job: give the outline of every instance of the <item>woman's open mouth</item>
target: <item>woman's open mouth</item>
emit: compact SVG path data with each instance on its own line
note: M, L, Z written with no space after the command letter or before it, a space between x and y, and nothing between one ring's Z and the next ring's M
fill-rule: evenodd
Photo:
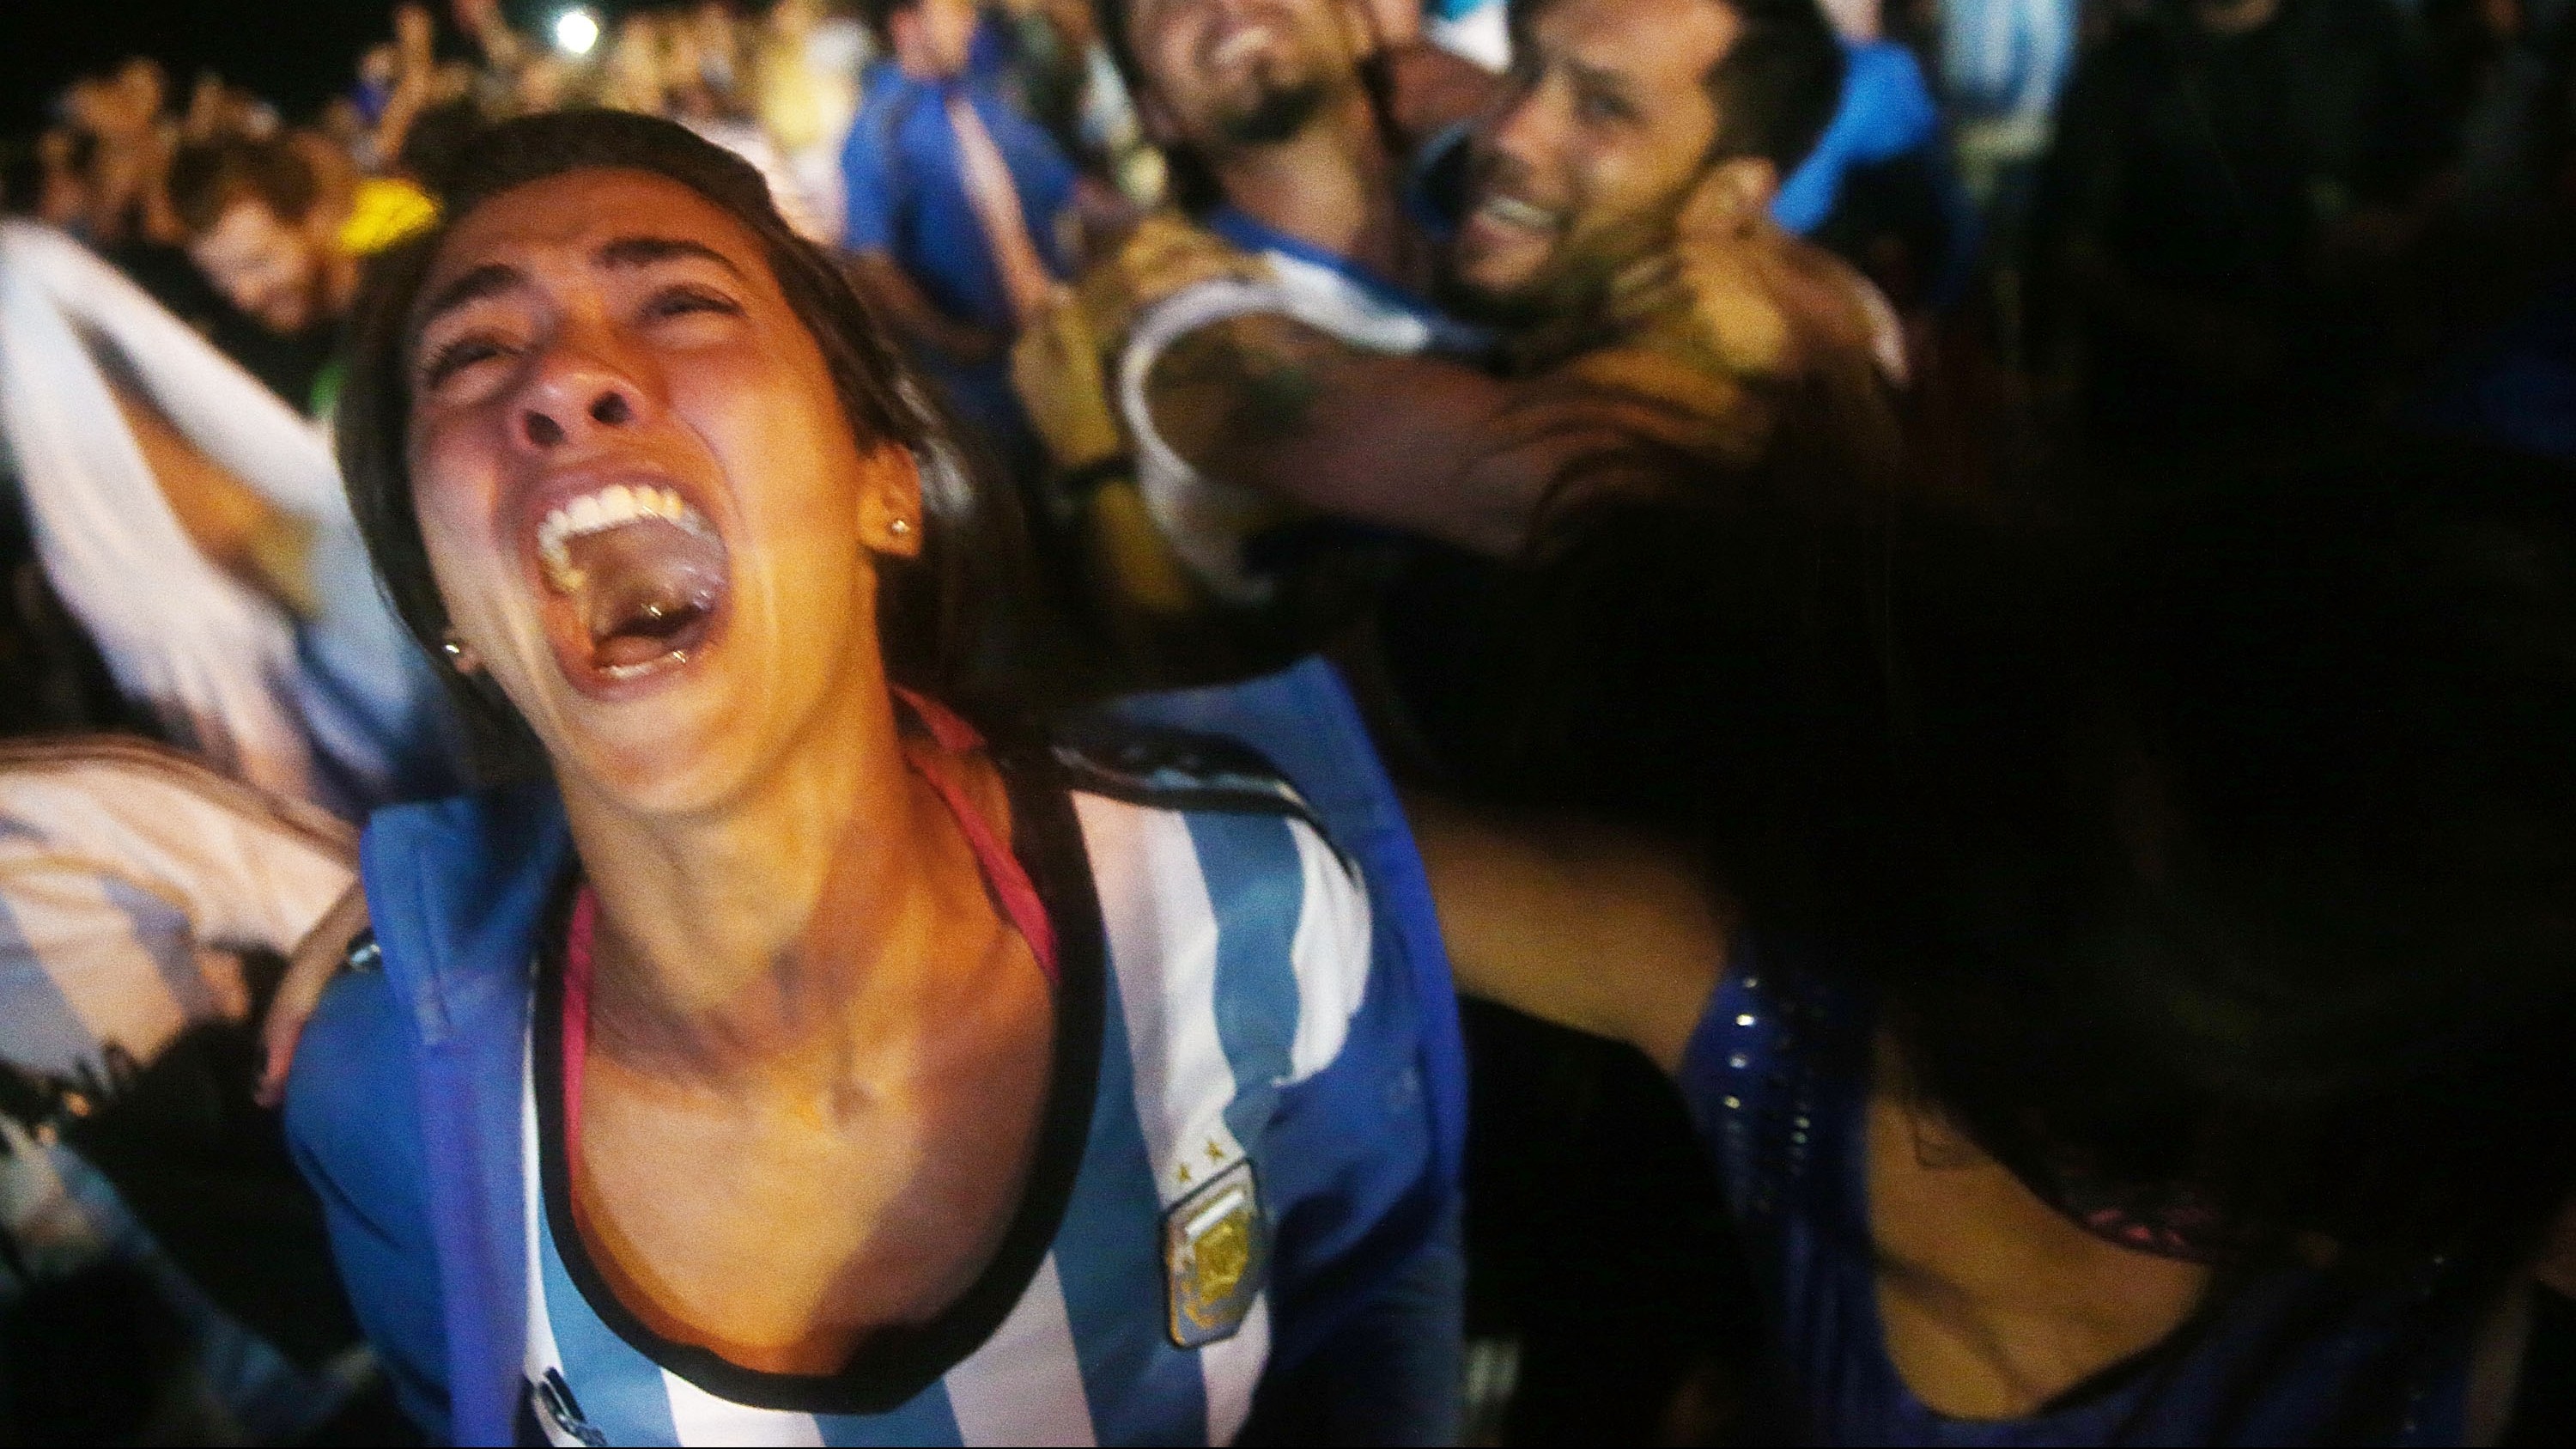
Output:
M575 683L617 684L684 666L711 639L729 591L728 551L714 526L674 488L645 483L611 485L564 500L538 523L535 540L540 574L551 597L550 632Z

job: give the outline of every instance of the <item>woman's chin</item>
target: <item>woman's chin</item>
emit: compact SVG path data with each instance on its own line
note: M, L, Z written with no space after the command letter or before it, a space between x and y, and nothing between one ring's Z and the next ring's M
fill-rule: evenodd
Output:
M723 709L713 699L673 699L679 707L649 721L626 719L583 722L590 725L546 742L551 765L568 798L578 795L630 819L698 817L721 809L771 772L772 762L757 729L743 727L741 711Z
M604 648L586 636L551 635L556 704L541 735L559 778L578 779L617 802L619 808L644 814L688 813L710 807L733 795L759 770L745 756L757 752L772 691L755 668L727 648L727 619L720 612L699 628L673 632L663 648L649 648L639 641L608 641Z

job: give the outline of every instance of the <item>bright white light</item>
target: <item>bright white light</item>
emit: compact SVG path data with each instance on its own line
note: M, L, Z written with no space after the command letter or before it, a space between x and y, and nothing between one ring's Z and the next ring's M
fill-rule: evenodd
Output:
M561 12L554 20L552 29L555 43L562 51L575 56L587 55L594 47L600 35L600 25L594 14L585 7L574 7Z

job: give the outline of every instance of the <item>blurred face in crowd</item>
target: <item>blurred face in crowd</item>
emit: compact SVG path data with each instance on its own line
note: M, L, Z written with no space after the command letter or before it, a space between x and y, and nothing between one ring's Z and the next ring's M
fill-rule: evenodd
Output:
M44 222L58 226L71 226L90 202L87 182L76 162L77 144L69 130L56 129L45 132L39 139L37 151L41 170L41 188L37 201L37 213Z
M947 77L962 74L967 68L980 15L974 0L921 0L916 6L895 12L889 19L889 30L900 60L907 70L932 76Z
M127 60L118 72L116 83L123 96L129 114L146 121L159 115L167 102L167 78L159 63L147 58L138 57Z
M1296 134L1329 100L1356 85L1363 38L1368 34L1365 15L1347 0L1117 0L1130 6L1130 32L1138 62L1151 83L1144 104L1158 128L1172 140L1205 148L1276 143Z
M131 145L150 131L165 97L160 68L149 61L129 61L113 78L90 77L74 83L66 95L68 117L74 126L112 144Z
M407 359L412 395L407 454L415 508L435 581L468 667L487 669L544 745L560 778L632 811L667 815L716 808L748 791L880 666L875 636L876 557L917 552L922 528L918 477L908 451L856 437L814 334L788 303L753 232L687 187L642 172L592 169L527 184L481 204L447 235L423 285Z
M1720 119L1704 79L1733 42L1740 27L1732 8L1714 0L1550 0L1525 26L1507 97L1472 136L1472 192L1451 260L1456 278L1468 292L1496 306L1542 310L1660 245L1673 218L1705 171Z
M265 202L245 197L226 209L212 228L188 244L189 254L211 282L238 308L269 329L286 335L300 332L321 318L325 310L326 237L319 236L323 207L314 208L315 216L300 224L284 223Z

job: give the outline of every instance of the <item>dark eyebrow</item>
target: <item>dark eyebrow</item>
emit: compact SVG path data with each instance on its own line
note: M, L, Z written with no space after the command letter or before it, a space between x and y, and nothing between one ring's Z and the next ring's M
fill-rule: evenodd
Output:
M595 266L612 269L635 269L674 259L689 258L712 262L739 278L743 275L740 266L705 244L683 239L638 236L618 239L601 246L592 258ZM440 289L421 310L419 324L413 329L416 336L446 311L527 285L527 276L520 270L505 263L493 262L474 267Z
M412 330L415 338L441 315L460 306L524 286L527 282L526 275L514 267L498 262L480 265L467 271L440 289L420 311L420 320Z
M1628 98L1630 86L1627 76L1616 70L1589 64L1569 57L1564 64L1578 83L1591 88L1609 92L1624 100Z
M638 236L617 239L603 245L594 255L594 264L606 268L638 268L673 259L688 258L710 261L738 277L742 276L741 267L709 246L684 239Z

